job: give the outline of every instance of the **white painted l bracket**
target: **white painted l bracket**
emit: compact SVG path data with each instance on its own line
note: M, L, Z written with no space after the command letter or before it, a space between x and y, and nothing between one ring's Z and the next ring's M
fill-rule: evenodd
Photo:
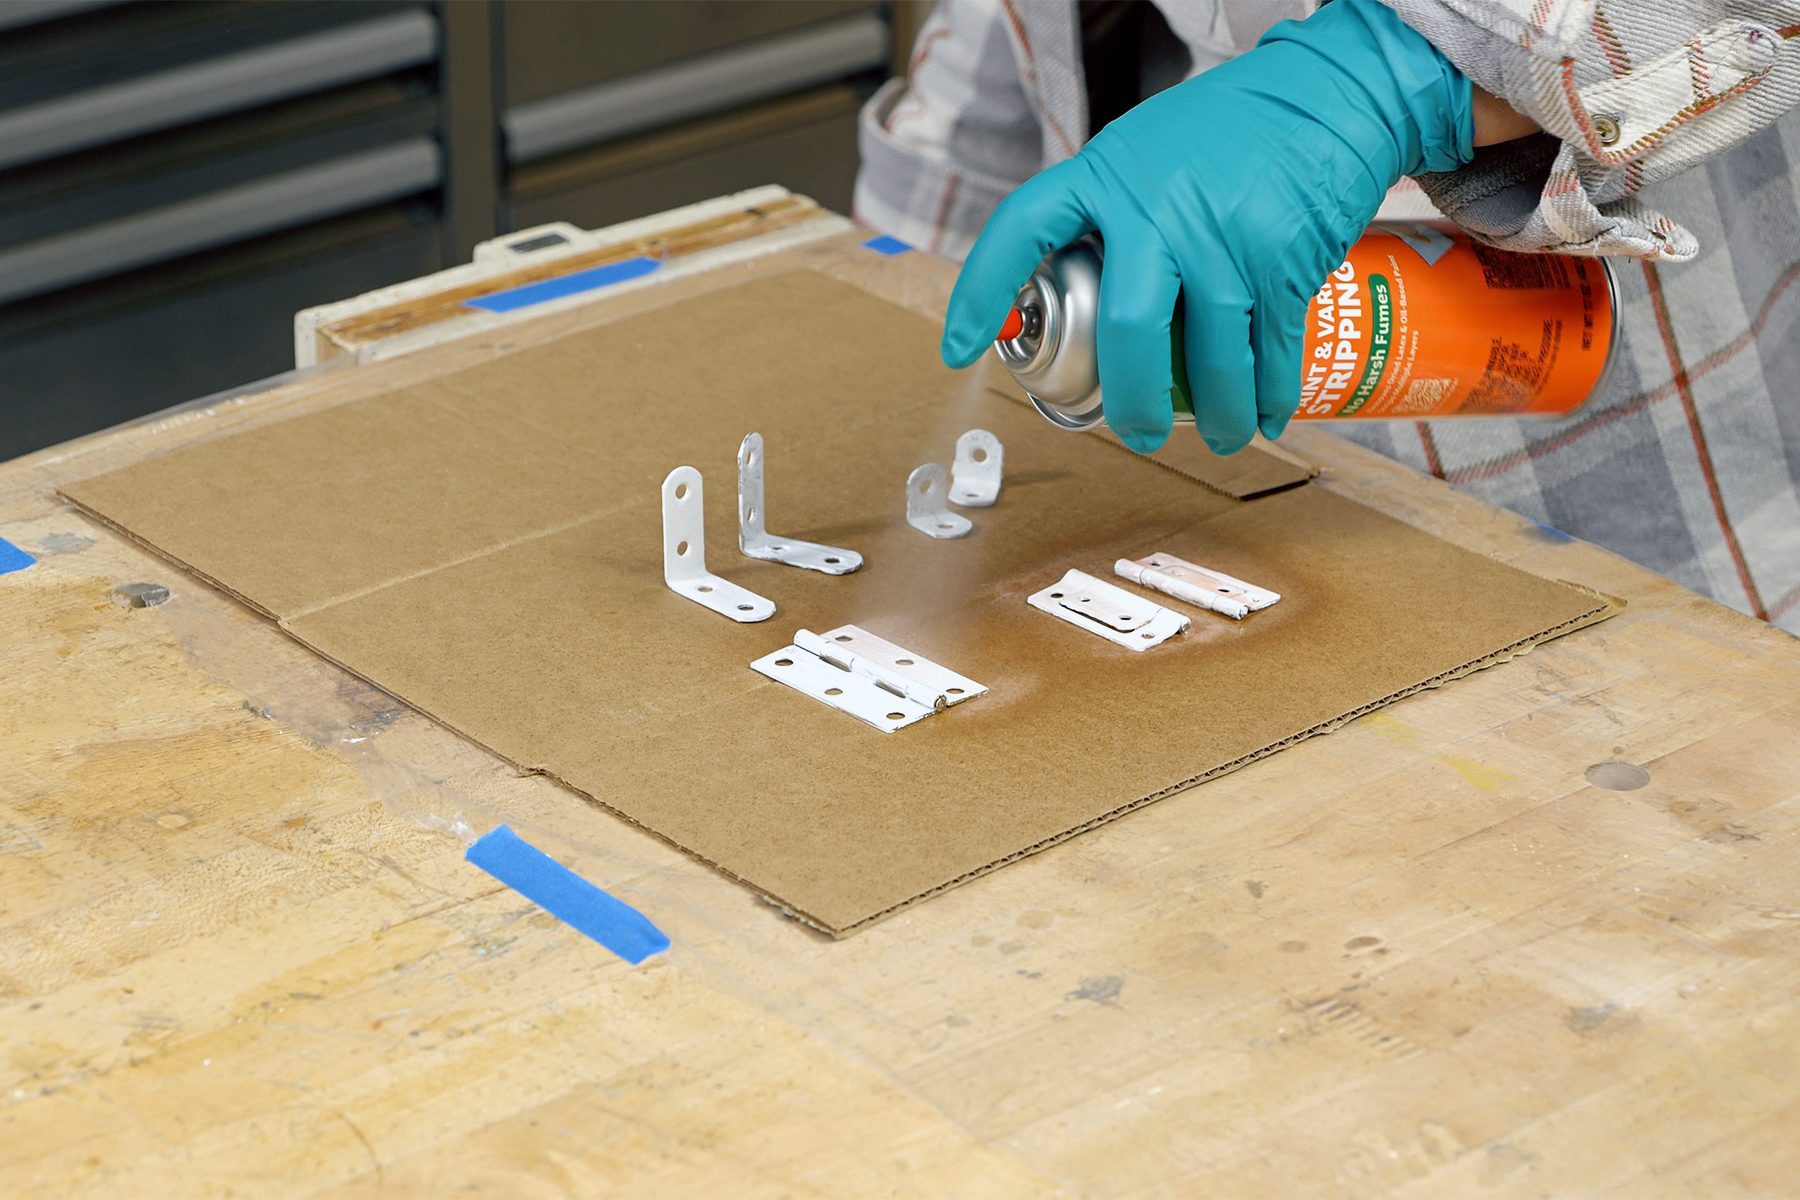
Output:
M772 561L833 575L843 575L859 569L864 563L861 554L846 549L769 534L765 525L764 466L766 454L760 433L752 432L745 437L738 453L739 542L742 553L749 557Z
M1077 570L1069 570L1058 583L1028 597L1029 605L1134 651L1148 650L1188 628L1189 618Z
M852 625L846 625L820 636L804 629L796 632L794 644L751 663L752 669L888 733L987 692L987 687Z
M1002 486L1004 447L993 433L980 429L971 429L959 437L952 467L951 502L968 507L989 507L996 502Z
M1279 594L1173 556L1159 552L1137 561L1121 559L1114 566L1118 576L1199 607L1242 621L1250 612L1270 607L1281 599Z
M735 621L748 623L767 620L777 610L774 602L707 572L704 559L704 516L702 475L692 466L680 466L666 477L661 488L665 584L673 591Z
M936 539L951 539L967 536L973 528L969 519L950 511L947 504L949 481L943 467L935 463L919 465L908 477L906 489L906 515L908 523L920 531Z

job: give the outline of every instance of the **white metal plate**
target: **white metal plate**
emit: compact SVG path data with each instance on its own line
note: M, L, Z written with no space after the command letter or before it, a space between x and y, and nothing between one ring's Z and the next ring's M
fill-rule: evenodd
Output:
M742 553L749 557L776 562L833 575L842 575L856 571L864 564L860 553L837 547L769 534L766 529L766 517L764 477L766 456L763 438L753 431L744 438L738 454L739 545Z
M1168 554L1158 552L1136 561L1121 559L1114 566L1118 576L1194 605L1239 620L1251 613L1268 607L1282 599L1279 594Z
M969 519L950 511L947 505L948 477L943 467L934 463L926 463L914 469L907 480L906 495L906 513L909 524L929 536L939 539L949 539L967 536L973 528Z
M988 507L996 502L1002 487L1004 447L993 433L981 429L971 429L959 437L952 469L950 500L959 505L971 507Z
M665 582L671 590L733 620L746 623L767 620L777 610L774 602L708 572L705 567L703 482L699 470L684 465L669 473L662 486L663 545Z
M1031 606L1135 651L1144 651L1169 639L1187 628L1190 620L1180 614L1077 570L1069 570L1059 582L1027 598Z

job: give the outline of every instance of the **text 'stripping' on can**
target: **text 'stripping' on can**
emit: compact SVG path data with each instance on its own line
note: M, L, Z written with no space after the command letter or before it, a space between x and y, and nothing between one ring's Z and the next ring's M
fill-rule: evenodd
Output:
M1566 416L1591 398L1608 372L1616 338L1617 298L1612 268L1601 259L1513 253L1486 247L1449 224L1408 222L1372 225L1310 301L1296 419L1433 419L1484 416ZM1002 361L1046 419L1066 429L1089 429L1103 420L1095 340L1102 252L1097 240L1087 238L1049 254L1023 288L996 348ZM1178 308L1172 344L1175 420L1193 422Z

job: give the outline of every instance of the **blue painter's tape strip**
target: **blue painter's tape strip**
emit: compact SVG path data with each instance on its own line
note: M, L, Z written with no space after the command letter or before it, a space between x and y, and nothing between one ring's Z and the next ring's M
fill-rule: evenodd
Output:
M508 312L566 296L597 289L644 276L656 270L662 265L660 260L638 257L573 273L557 278L488 294L464 302L464 306L500 313Z
M908 252L913 249L911 245L891 236L881 235L863 242L863 247L887 256L892 256Z
M480 838L466 851L465 859L632 964L669 948L669 938L641 913L585 880L517 836L507 825L498 826Z
M0 537L0 575L22 570L33 565L37 560L30 554Z

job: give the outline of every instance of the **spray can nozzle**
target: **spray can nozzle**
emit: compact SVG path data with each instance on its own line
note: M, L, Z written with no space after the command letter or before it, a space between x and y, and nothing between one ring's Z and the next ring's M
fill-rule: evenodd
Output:
M1009 310L995 340L1000 343L1011 342L1022 338L1028 342L1035 343L1043 336L1045 324L1043 310L1029 297L1021 296L1020 302Z

